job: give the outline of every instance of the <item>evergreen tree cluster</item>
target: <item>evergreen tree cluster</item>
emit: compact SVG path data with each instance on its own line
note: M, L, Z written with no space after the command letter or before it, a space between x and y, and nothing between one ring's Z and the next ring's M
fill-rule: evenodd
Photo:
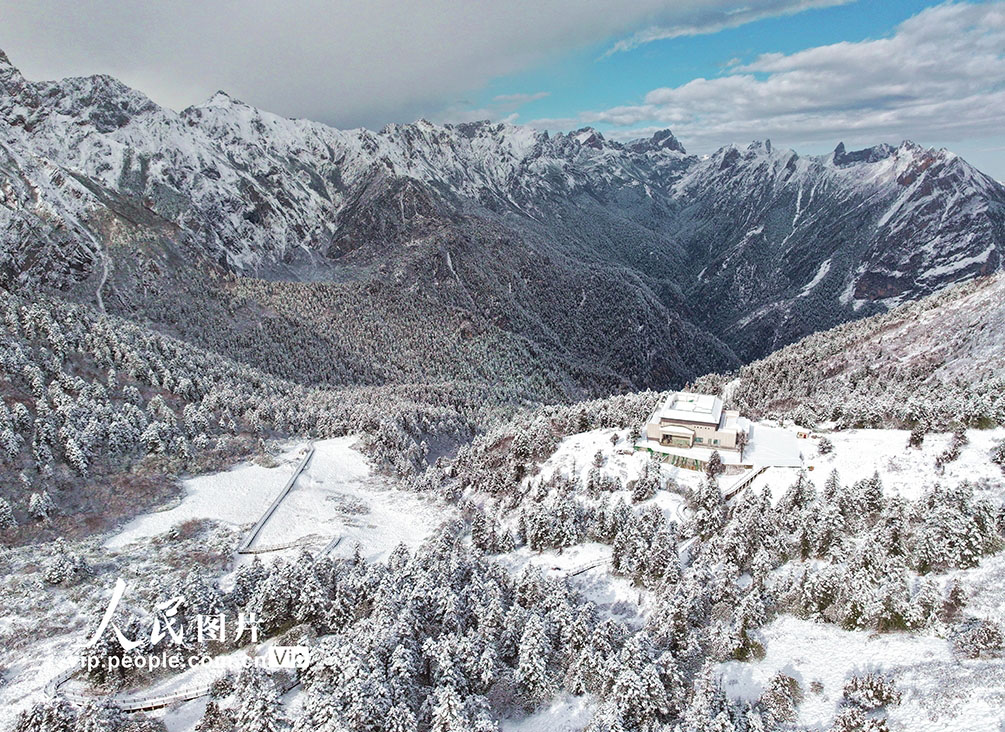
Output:
M659 403L669 396L664 392L645 391L567 405L550 405L518 413L507 420L494 424L459 448L452 459L432 466L423 474L410 482L413 489L422 491L435 490L450 498L457 498L466 491L495 496L504 496L512 502L522 496L521 481L536 472L539 464L554 452L564 437L586 431L603 428L630 430L645 422ZM620 488L598 470L593 492L615 490Z
M434 438L458 441L471 436L473 414L449 388L387 387L333 391L283 381L121 319L98 315L88 308L41 296L29 301L0 290L0 478L0 529L50 517L59 510L61 488L129 470L141 460L174 473L197 469L216 453L230 454L239 445L257 445L263 437L307 436L324 437L365 432L376 462L398 472L413 472L427 466L428 442Z
M950 591L943 592L929 575L953 569L975 567L982 557L1001 549L1004 538L995 517L1001 511L984 498L975 498L973 486L966 482L950 488L937 483L915 502L884 496L878 475L848 487L842 486L836 472L831 473L819 497L805 479L795 484L779 503L777 520L781 535L791 537L780 549L780 558L790 562L771 584L781 606L797 614L838 623L847 628L869 628L882 631L924 628L943 619L945 605L951 602Z
M312 559L305 554L294 564L250 565L237 576L233 601L246 598L246 607L258 611L270 637L307 625L321 637L312 648L312 663L301 675L305 699L303 715L293 723L292 730L365 730L461 732L498 730L498 719L518 708L532 710L559 691L596 694L604 707L595 724L614 719L621 729L661 730L688 714L699 730L707 721L704 714L721 713L738 720L761 715L757 706L742 710L726 700L714 677L694 690L688 669L645 630L637 631L601 615L594 605L577 597L562 578L549 578L532 565L516 576L466 547L459 525L447 528L413 553L399 546L384 564L368 564L358 559ZM233 686L219 689L199 728L203 732L239 729L265 732L285 723L273 700L275 692L256 681L238 678Z
M1005 376L997 362L984 363L972 357L973 343L983 329L980 310L970 313L967 304L971 296L979 298L985 288L997 287L992 277L953 287L944 292L883 313L818 332L727 375L714 374L699 378L687 388L692 391L721 394L727 382L736 382L730 391L730 405L751 418L789 418L808 427L823 421L836 421L839 427L881 427L949 429L956 425L984 428L1005 423ZM921 323L952 321L958 310L965 322L940 328ZM960 367L945 368L955 357Z

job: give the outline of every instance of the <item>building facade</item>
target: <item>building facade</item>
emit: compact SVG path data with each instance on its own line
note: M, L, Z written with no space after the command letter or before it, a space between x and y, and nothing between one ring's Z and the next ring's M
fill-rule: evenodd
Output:
M684 448L698 447L716 450L741 450L746 434L746 420L742 419L738 411L724 410L722 400L716 396L677 391L653 413L646 425L646 438L665 446Z

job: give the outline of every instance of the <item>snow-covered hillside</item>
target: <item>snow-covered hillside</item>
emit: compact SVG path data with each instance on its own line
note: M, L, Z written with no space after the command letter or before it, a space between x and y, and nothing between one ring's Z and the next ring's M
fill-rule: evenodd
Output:
M999 425L1005 417L1005 278L1001 274L957 286L918 302L906 304L890 312L843 325L811 336L741 368L729 382L729 401L746 414L787 416L803 423L838 422L845 426L918 425L923 429L954 424ZM721 377L709 376L693 385L696 391L720 391L726 385Z
M994 692L1000 684L1005 604L995 578L1000 577L1005 539L1005 428L940 431L809 428L774 422L774 429L812 434L799 442L803 468L772 468L758 475L751 486L724 504L722 494L732 479L728 471L711 484L705 474L651 461L644 452L632 452L630 434L663 398L655 393L549 409L519 418L476 440L447 470L430 470L424 481L476 505L471 540L515 572L537 571L565 582L591 602L598 615L673 656L672 663L687 679L685 726L718 714L724 729L743 729L755 718L768 729L787 729L790 721L818 729L854 730L887 718L891 729L995 730L1002 721ZM631 695L585 682L596 728L636 719ZM525 720L533 728L570 707L560 696ZM673 683L664 682L673 706Z
M229 592L254 562L296 562L304 550L318 555L351 559L357 552L369 562L383 562L400 545L414 550L455 514L452 508L431 498L396 490L384 479L373 475L365 458L354 447L354 437L316 442L310 468L302 473L297 484L269 520L252 550L268 545L289 547L241 557L233 554L239 534L250 527L277 496L302 453L303 444L292 445L275 456L272 467L243 462L229 470L189 479L181 499L159 510L138 517L112 533L70 546L70 552L91 569L60 586L39 576L34 560L49 565L61 555L29 547L13 550L5 559L6 579L0 591L10 602L6 621L0 625L0 662L5 682L0 688L0 729L7 729L19 713L47 697L46 686L82 653L90 624L102 609L115 579L124 577L129 587L128 603L139 603L144 596L174 582L187 582L197 577ZM142 694L168 694L200 685L241 666L238 652L232 663L167 677L154 676L153 684L136 678L135 688L119 693L124 700ZM206 703L203 699L171 712L169 718L188 719L193 708L200 710L185 728L172 723L170 729L191 730ZM44 596L49 598L48 611L38 604ZM249 651L262 654L264 646Z
M500 123L390 125L380 131L338 130L313 121L284 119L219 93L203 103L175 113L106 75L31 83L0 53L0 228L4 254L0 267L4 280L66 287L87 280L98 303L105 288L117 293L116 308L139 309L125 274L135 253L169 261L194 255L239 275L313 281L370 278L376 266L403 282L420 281L427 292L456 278L461 290L443 305L466 307L496 323L516 310L540 306L519 296L532 276L529 271L494 289L491 259L505 255L508 269L523 271L525 258L542 270L573 273L593 291L619 286L588 265L625 268L636 311L652 311L654 302L724 340L745 360L866 311L918 298L952 283L1001 269L1005 189L952 153L905 143L808 157L764 143L726 147L707 157L690 156L669 130L623 144L592 129L556 134ZM443 262L432 277L413 261L416 248ZM542 332L523 324L518 332L542 341ZM492 309L498 299L517 299L506 312ZM575 310L575 291L563 311Z

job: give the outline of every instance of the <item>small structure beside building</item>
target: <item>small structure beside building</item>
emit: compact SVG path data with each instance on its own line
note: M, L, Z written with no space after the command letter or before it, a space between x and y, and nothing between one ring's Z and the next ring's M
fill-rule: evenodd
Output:
M722 401L718 396L685 392L675 392L652 415L646 425L646 438L662 446L685 449L700 448L741 452L746 441L749 422L735 410L724 410Z

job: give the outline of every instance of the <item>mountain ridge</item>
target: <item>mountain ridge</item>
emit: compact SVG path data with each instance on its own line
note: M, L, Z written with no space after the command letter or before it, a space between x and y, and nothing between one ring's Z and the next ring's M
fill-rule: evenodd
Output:
M1005 188L948 151L927 149L910 142L808 157L761 142L726 146L708 156L690 155L669 129L622 144L590 128L554 134L502 123L391 124L379 131L339 130L317 122L281 118L218 92L205 102L175 113L108 76L78 77L57 82L29 82L2 56L0 67L0 281L11 287L46 287L106 305L118 314L160 322L184 338L200 335L148 295L150 280L170 291L179 278L199 283L190 293L216 288L218 278L236 276L260 297L253 280L336 283L340 291L371 292L379 279L454 321L443 333L450 340L488 333L525 340L588 392L678 384L708 371L732 368L818 330L936 292L951 283L1001 269L1005 234ZM252 305L257 320L278 307L272 296ZM374 317L393 320L404 305L392 299ZM248 347L229 356L256 358Z

